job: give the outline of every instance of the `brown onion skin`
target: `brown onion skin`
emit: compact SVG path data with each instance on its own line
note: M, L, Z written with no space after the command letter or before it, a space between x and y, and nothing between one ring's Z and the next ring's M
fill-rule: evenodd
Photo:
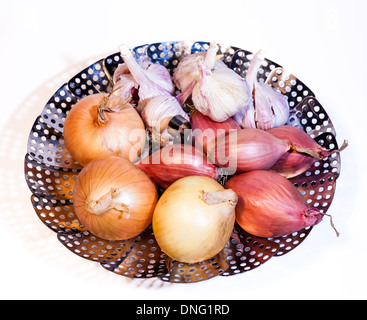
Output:
M139 154L145 143L145 136L142 134L137 138L130 139L130 133L135 129L140 130L143 134L145 127L143 121L135 109L131 106L115 112L106 112L105 115L107 119L106 123L100 124L98 121L98 107L108 95L104 93L97 93L85 97L78 101L73 107L66 118L64 128L64 135L65 145L74 159L83 166L98 158L111 155L120 156L133 162L138 158Z
M215 148L214 147L208 155L208 158L219 167L223 167L234 173L241 173L253 170L266 170L273 166L278 159L286 152L290 149L290 145L288 141L279 139L267 132L260 129L250 128L248 129L242 129L234 132L230 132L226 137L219 137Z
M158 195L156 187L145 174L128 160L114 156L108 156L92 161L82 169L76 180L73 191L74 209L81 223L93 234L107 240L124 240L129 239L138 235L148 227L151 222L154 209L158 199ZM113 187L119 189L121 198L120 203L128 208L129 216L114 208L109 209L104 212L95 215L90 208L90 203L97 201L110 192Z
M294 177L304 172L312 166L318 159L309 155L297 152L298 151L290 150L288 152L284 153L270 169L270 170L278 173L288 178ZM286 125L277 127L268 130L266 131L279 139L287 139L294 144L302 147L311 149L322 157L328 156L329 152L321 147L315 140L302 130L293 126Z
M198 149L190 145L184 144L175 144L166 146L156 151L147 158L146 158L134 164L149 176L152 181L164 189L168 188L172 183L181 178L189 176L206 176L217 180L218 172L218 168L208 160L205 154L204 154ZM160 163L155 163L157 159Z
M321 221L323 216L318 209L309 207L306 201L292 183L284 177L276 173L266 170L257 170L233 176L225 185L225 188L232 189L238 195L238 202L236 208L236 221L245 231L255 236L267 238L288 235L307 227L315 225Z
M221 134L228 134L232 130L240 130L241 128L232 118L228 118L228 119L222 122L217 122L213 120L209 117L196 110L190 115L190 119L193 135L192 134L194 146L203 150L203 152L207 154L215 145L217 140L217 136Z

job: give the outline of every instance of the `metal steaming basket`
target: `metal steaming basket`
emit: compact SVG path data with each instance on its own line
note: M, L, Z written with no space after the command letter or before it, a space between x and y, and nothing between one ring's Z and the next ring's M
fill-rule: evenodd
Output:
M102 91L109 91L112 87L112 76L118 65L123 62L119 53L115 53L97 61L81 71L60 87L48 101L35 121L29 136L27 153L25 157L25 178L31 192L31 200L36 213L42 222L55 233L61 243L74 254L101 265L104 269L129 278L151 278L156 277L164 281L184 283L201 281L218 276L229 276L243 273L258 267L273 257L278 257L290 252L303 242L313 228L304 229L287 236L267 239L250 235L236 225L229 241L224 249L216 256L208 260L193 264L169 261L156 242L151 226L135 238L122 241L108 241L93 235L80 224L73 209L73 186L82 166L75 162L64 145L63 133L64 121L69 111L77 101L87 95ZM258 74L259 81L265 81L288 97L291 112L287 124L300 127L325 148L331 150L338 149L335 130L331 121L326 112L311 90L303 83L276 63L266 59ZM326 213L333 199L337 179L340 173L340 153L334 153L329 157L317 162L303 174L290 179L311 205ZM166 66L172 74L180 59L191 53L208 50L209 42L179 41L148 44L132 48L136 56L147 55L155 62ZM245 76L253 54L248 51L234 47L220 47L224 62L241 76Z

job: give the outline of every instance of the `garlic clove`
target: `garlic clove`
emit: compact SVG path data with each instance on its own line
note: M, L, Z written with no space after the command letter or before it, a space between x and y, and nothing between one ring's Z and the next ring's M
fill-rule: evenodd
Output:
M254 56L252 60L246 76L246 82L248 85L252 94L253 99L252 104L248 104L239 112L233 117L239 125L240 124L242 128L256 128L264 130L267 130L271 128L284 125L287 121L289 116L289 109L288 100L286 96L272 88L271 86L266 83L259 82L257 79L258 71L265 59L263 51L259 50Z
M252 98L249 103L248 102L244 108L243 108L233 116L233 118L236 122L238 124L243 128L256 128L255 117L255 110L253 106L253 103Z
M123 74L118 77L118 78L113 87L113 95L117 96L124 100L125 100L130 96L132 97L134 90L138 88L138 86L131 74Z
M272 87L265 83L257 83L254 89L255 121L257 128L265 130L275 127L284 125L287 121L289 116L289 110L288 101L286 97L279 92L274 90Z

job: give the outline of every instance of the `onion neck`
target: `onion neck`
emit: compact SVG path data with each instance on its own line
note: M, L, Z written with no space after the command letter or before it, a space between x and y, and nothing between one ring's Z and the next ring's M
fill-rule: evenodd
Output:
M121 111L121 110L131 106L132 107L129 102L132 100L131 92L126 99L122 100L119 96L115 95L114 94L115 91L119 89L118 87L117 89L108 94L97 107L97 122L100 126L108 122L108 117L107 119L106 113L111 113Z
M238 197L236 193L231 189L227 189L218 191L210 192L206 192L202 191L200 197L207 205L214 205L223 203L227 203L231 206L236 206L238 201Z
M116 199L120 193L119 189L113 188L112 188L110 192L109 192L98 200L87 199L86 205L86 209L93 214L98 215L102 214L107 211L114 209L121 212L123 214L129 214L129 209L125 204L117 202L115 202Z

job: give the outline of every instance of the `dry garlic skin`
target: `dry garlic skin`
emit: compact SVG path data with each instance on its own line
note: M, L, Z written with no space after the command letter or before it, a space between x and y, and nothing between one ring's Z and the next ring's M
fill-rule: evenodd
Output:
M214 71L206 70L202 66L202 75L201 82L195 86L192 95L192 99L196 109L205 115L218 122L226 121L229 118L233 116L243 108L247 104L251 101L251 96L246 83L240 76L226 66L224 65Z
M213 41L206 52L195 53L188 56L181 60L173 76L174 82L181 91L192 90L192 100L196 109L213 120L219 122L224 121L233 116L247 105L251 103L252 99L251 93L245 80L223 62L217 54L219 46Z

